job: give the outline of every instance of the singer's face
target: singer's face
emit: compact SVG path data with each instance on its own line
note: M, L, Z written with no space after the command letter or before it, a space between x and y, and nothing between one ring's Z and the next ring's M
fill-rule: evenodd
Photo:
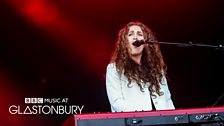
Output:
M132 25L134 26L130 26L129 29L127 36L128 43L127 47L128 47L129 54L132 56L141 55L144 48L144 45L142 45L138 47L134 46L135 45L131 44L137 40L144 40L144 35L142 30L140 26L136 25Z

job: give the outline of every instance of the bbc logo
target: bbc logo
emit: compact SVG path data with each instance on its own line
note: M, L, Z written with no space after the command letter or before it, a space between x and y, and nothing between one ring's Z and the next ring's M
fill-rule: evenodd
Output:
M34 104L37 103L42 104L43 102L43 98L25 98L25 103L27 104L31 104L29 103L33 104L32 103Z

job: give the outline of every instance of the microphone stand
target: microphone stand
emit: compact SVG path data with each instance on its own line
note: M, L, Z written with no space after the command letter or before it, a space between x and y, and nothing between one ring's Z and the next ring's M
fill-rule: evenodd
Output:
M200 44L190 42L186 43L182 43L168 42L159 42L146 40L146 41L143 42L146 44L158 44L171 45L175 45L181 47L205 47L217 49L222 50L224 50L224 46L220 44L218 45L214 45ZM219 101L224 97L224 94L222 94L211 107L212 107L216 106Z
M211 107L213 107L217 105L220 100L224 97L224 92L215 102Z
M220 44L218 45L213 45L201 44L191 43L193 42L185 43L181 43L167 42L163 42L149 41L145 41L146 44L160 44L171 45L175 45L181 47L205 47L219 49L224 50L224 46Z

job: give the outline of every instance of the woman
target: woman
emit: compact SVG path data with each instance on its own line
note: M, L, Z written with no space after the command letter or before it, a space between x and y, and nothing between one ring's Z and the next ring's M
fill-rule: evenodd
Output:
M140 22L135 21L129 23L122 28L119 32L117 41L115 49L110 62L107 67L106 78L106 87L107 93L111 107L112 112L131 111L143 111L154 110L175 109L171 97L168 87L165 75L166 73L166 66L163 60L161 52L157 44L144 44L138 47L133 45L134 42L144 40L156 41L156 39L152 32L147 26Z

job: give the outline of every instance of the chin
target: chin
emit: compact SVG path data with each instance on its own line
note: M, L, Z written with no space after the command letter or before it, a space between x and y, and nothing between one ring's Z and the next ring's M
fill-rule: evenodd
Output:
M132 52L131 55L133 56L137 56L142 54L142 52Z

